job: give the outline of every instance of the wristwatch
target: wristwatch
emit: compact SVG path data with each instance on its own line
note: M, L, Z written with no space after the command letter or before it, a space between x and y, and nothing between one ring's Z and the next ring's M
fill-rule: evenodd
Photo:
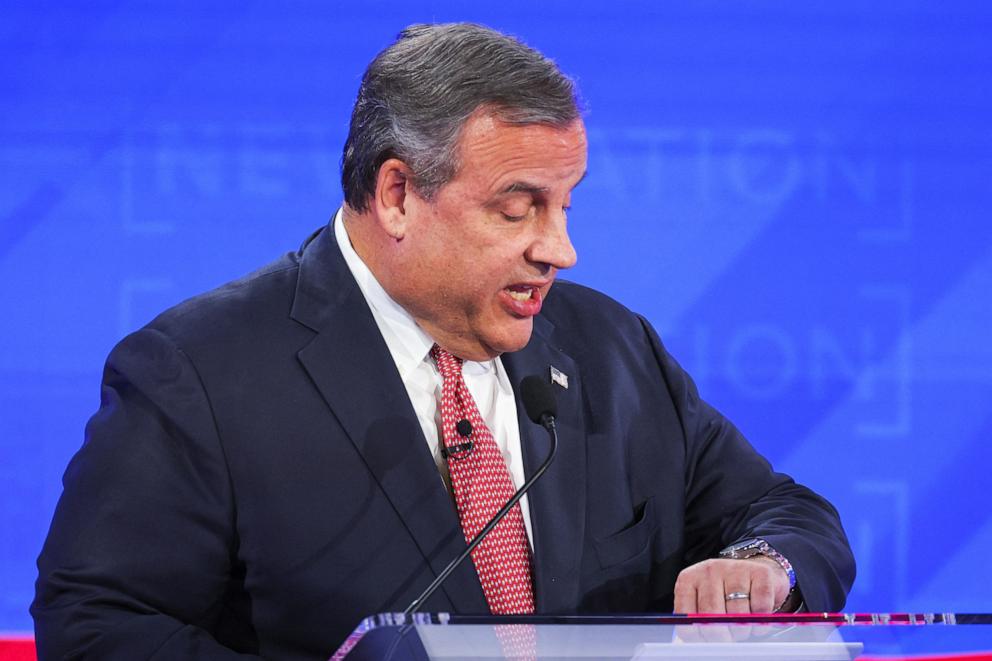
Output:
M746 559L761 555L771 558L781 566L788 576L790 588L790 596L796 585L796 577L795 572L789 560L779 553L764 540L759 538L752 538L731 545L719 552L719 557L730 559Z

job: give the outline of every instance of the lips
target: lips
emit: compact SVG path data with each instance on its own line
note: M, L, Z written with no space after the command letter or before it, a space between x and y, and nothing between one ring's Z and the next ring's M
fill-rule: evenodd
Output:
M505 307L513 314L520 317L530 317L539 313L542 307L543 299L541 285L521 284L514 284L502 289L502 299Z

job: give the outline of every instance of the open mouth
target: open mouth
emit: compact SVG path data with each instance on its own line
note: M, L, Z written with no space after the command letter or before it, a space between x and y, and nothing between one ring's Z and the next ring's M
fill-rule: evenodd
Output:
M506 288L506 290L510 297L517 301L526 301L531 298L535 289L531 287L514 285Z
M540 312L542 305L542 291L540 287L535 285L519 284L507 286L503 291L506 295L504 302L510 312L519 317L528 317L536 315Z

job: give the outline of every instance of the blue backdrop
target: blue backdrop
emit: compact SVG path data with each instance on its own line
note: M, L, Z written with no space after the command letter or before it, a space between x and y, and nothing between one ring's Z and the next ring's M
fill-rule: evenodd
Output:
M992 4L885 2L717 3L500 2L498 11L439 2L401 10L380 3L159 1L135 3L96 1L5 5L0 29L0 472L0 629L28 629L36 557L60 490L60 476L98 402L99 373L106 354L117 340L172 303L241 274L296 246L340 204L338 159L363 66L408 22L472 19L514 34L555 58L578 81L589 110L590 174L575 196L569 222L581 261L568 277L604 290L650 318L710 401L727 413L775 464L831 498L842 513L860 564L850 610L992 611L987 591L992 582L992 517L983 483L992 461L992 228Z

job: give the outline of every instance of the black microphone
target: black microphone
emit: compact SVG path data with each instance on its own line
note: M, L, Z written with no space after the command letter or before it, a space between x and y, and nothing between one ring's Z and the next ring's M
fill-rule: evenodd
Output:
M441 448L441 455L446 459L454 459L459 461L469 456L474 446L470 440L466 442L448 447ZM456 430L459 435L464 438L469 438L473 430L471 422L467 419L457 421Z
M523 402L528 416L532 421L545 427L550 433L553 431L557 414L557 403L551 386L538 376L532 375L522 379L520 386Z
M471 541L463 552L450 562L429 586L403 611L404 617L416 612L433 593L470 554L509 512L544 473L550 465L556 453L558 441L555 420L557 409L554 393L550 385L539 376L531 375L523 379L520 384L520 391L526 413L532 421L543 426L548 431L551 442L550 452L545 460L534 473Z

